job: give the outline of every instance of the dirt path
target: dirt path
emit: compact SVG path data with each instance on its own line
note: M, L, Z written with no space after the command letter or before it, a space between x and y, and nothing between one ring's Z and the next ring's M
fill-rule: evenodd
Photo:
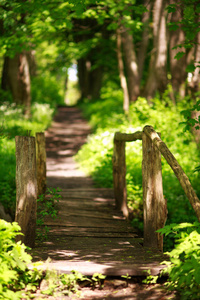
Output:
M147 249L142 246L142 241L134 230L121 214L115 210L113 195L113 191L109 189L94 188L92 179L86 176L79 168L73 157L85 142L90 131L90 129L86 121L82 118L81 113L77 108L69 108L63 107L59 109L54 122L46 134L47 158L47 182L49 187L58 187L62 189L61 193L63 197L59 204L59 217L54 220L47 218L44 224L50 226L50 230L47 241L38 242L32 253L34 260L41 260L52 259L47 268L52 268L64 273L69 273L74 269L85 275L90 276L96 272L106 275L108 279L105 282L103 290L98 290L92 291L89 287L82 288L82 299L168 299L165 292L157 286L155 290L153 286L147 288L138 281L137 276L143 276L149 268L154 276L159 273L162 268L159 263L164 259L161 253L153 249ZM127 274L132 275L135 279L126 286L126 281L119 280L115 279ZM73 297L64 299L76 299L75 295Z

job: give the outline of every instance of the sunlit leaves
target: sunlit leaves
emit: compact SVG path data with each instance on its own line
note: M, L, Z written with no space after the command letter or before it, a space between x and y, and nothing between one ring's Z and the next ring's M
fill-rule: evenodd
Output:
M175 236L176 240L175 248L171 251L166 253L170 259L170 263L168 264L167 271L169 274L169 284L173 289L178 290L181 296L181 299L199 299L200 295L199 289L200 281L200 227L199 222L192 223L173 224L166 226L162 229L157 231L163 234L172 234Z

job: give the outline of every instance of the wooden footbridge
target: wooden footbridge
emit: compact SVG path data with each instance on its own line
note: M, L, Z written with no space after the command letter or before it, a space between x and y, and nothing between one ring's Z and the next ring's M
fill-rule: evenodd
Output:
M143 247L143 239L139 237L121 212L116 209L113 190L94 187L92 180L79 170L78 166L74 160L73 156L85 141L90 130L89 126L83 119L80 112L75 108L60 108L50 129L45 133L46 137L47 165L47 183L48 187L61 188L62 200L59 201L59 212L58 217L54 220L47 218L45 223L50 229L47 241L37 242L32 251L34 261L50 259L47 263L48 267L67 273L72 270L76 270L86 275L93 275L95 272L108 275L144 275L150 268L153 274L158 274L162 268L160 262L164 259L162 253L156 249L151 249Z
M146 154L147 160L143 161L143 166L145 179L143 183L144 193L147 200L145 204L145 243L127 220L126 191L123 175L125 171L124 160L124 142L141 138L141 132L133 136L116 134L115 139L115 148L113 161L115 182L114 187L115 192L111 189L95 188L91 179L81 172L73 157L80 147L86 141L90 128L81 116L81 112L76 108L63 107L59 109L51 128L45 133L46 139L47 167L47 187L62 188L62 199L58 204L59 213L57 219L45 218L45 224L50 228L47 241L37 242L31 252L34 261L45 261L49 259L43 266L67 273L75 270L87 275L98 273L113 276L120 276L128 274L132 276L144 276L150 270L152 275L158 275L163 267L160 263L167 258L162 255L162 239L155 231L156 227L163 226L166 219L166 207L161 187L162 181L160 174L160 164L159 159L152 144L148 144L152 133L152 128L145 128L150 138L143 140L147 147ZM158 212L157 220L146 212L151 208L147 205L154 203L154 199L158 199L158 204L152 208ZM154 162L150 164L153 168L149 172L145 171L150 159L149 153L153 151ZM159 136L156 134L156 141L159 142Z

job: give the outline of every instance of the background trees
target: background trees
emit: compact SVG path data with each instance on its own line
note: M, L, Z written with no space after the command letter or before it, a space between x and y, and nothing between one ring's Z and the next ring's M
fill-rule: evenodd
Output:
M124 91L124 110L128 110L129 102L135 102L140 94L150 100L158 92L162 94L170 83L170 97L174 102L177 94L183 96L190 91L194 95L199 89L199 70L198 63L200 58L199 41L199 2L195 1L153 0L136 1L120 0L116 1L110 0L95 1L91 0L79 1L55 1L45 0L41 7L39 0L3 0L0 6L1 55L5 56L1 74L1 86L3 90L10 90L15 103L24 105L24 111L27 116L30 112L31 95L30 90L33 67L30 59L33 51L41 51L40 45L46 41L47 48L53 44L55 47L53 55L54 59L45 56L45 49L43 49L43 60L37 63L37 68L41 70L41 65L46 63L46 69L57 78L61 76L66 83L66 73L61 71L63 67L69 68L72 63L77 63L79 87L81 94L81 99L97 99L101 97L101 88L109 80L122 87ZM190 82L186 81L190 70ZM40 60L42 56L40 52Z

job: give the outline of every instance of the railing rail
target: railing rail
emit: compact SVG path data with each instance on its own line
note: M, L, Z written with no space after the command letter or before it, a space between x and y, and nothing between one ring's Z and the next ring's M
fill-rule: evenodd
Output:
M142 147L143 151L142 166L143 201L144 223L144 246L153 247L157 248L162 251L163 249L163 236L156 232L156 231L164 226L167 218L167 204L164 198L163 193L161 162L161 153L174 172L180 183L194 210L199 221L200 221L200 202L188 178L174 156L170 151L166 145L161 139L158 133L154 130L152 126L145 126L142 131L129 134L117 132L114 137L113 166L113 171L114 193L117 208L122 211L124 216L128 217L129 213L127 205L126 176L125 147L125 143L138 140L142 140Z

